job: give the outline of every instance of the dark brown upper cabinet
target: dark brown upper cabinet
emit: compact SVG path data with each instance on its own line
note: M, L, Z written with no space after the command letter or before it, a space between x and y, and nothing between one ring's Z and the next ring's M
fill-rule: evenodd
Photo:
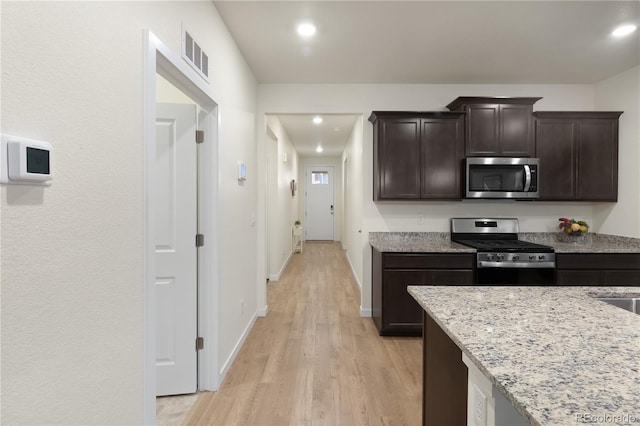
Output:
M446 106L450 111L466 112L466 131L465 150L466 156L473 157L534 157L535 153L532 118L533 104L542 98L536 97L513 97L509 98L491 97L459 97Z
M536 155L540 160L539 187L541 200L586 201L617 201L618 185L618 123L621 112L570 112L538 111L533 114L535 118L535 133Z
M461 199L461 166L464 155L464 114L457 112L400 112L374 111L369 118L374 127L373 139L374 145L374 200Z

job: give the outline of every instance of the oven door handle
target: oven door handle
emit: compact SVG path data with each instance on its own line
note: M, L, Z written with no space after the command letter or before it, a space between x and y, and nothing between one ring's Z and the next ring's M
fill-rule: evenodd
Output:
M531 181L532 176L531 175L531 170L529 165L525 164L524 166L525 176L525 180L524 185L523 192L529 192Z
M483 261L477 261L477 268L491 268L514 269L520 269L529 268L544 269L555 268L555 261L539 262L505 262Z

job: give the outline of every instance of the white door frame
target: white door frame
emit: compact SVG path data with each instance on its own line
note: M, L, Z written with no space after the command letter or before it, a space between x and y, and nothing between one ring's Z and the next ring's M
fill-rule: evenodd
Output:
M277 192L275 195L272 190L274 183L273 179L275 178L277 187L277 165L278 161L277 154L277 150L278 138L268 125L266 126L265 149L265 163L266 167L265 192L265 246L266 268L266 279L270 279L272 275L271 266L271 262L273 254L272 252L273 234L271 226L271 222L274 216L272 210L271 212L272 203L277 202ZM269 146L271 138L276 144L276 158L270 158L269 153L270 148ZM270 169L271 165L269 161L274 161L276 166L276 176L270 176Z
M218 107L209 88L195 71L182 60L180 55L173 52L146 28L143 32L143 105L144 197L144 229L143 316L144 320L143 337L144 344L143 357L143 423L148 425L155 424L156 413L155 400L156 387L155 368L156 299L154 278L155 274L155 216L153 198L156 129L156 73L161 75L175 86L193 99L201 108L198 117L198 128L205 131L205 142L198 147L198 201L199 233L205 234L205 245L198 250L198 335L204 338L205 344L198 357L198 390L218 390L220 377L217 349L219 332L218 295L219 291L218 266L218 238L216 225L218 221Z

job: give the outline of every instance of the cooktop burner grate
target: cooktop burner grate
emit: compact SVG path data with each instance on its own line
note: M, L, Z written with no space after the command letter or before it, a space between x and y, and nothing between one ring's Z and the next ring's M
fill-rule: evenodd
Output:
M520 240L454 240L455 242L475 248L479 251L488 252L533 252L542 253L547 252L549 253L554 251L552 247Z

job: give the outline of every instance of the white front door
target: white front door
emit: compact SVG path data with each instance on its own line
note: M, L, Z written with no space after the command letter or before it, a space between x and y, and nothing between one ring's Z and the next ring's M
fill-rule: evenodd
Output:
M305 229L305 236L307 240L329 240L333 241L334 237L334 166L310 166L305 168L305 180L306 184L305 193L305 212L306 224L303 225Z
M157 238L155 251L156 273L156 369L157 395L171 395L197 392L197 354L196 350L197 324L197 249L195 245L195 238L197 231L197 147L195 142L196 120L196 106L184 104L157 104L156 127L156 155L154 193Z

